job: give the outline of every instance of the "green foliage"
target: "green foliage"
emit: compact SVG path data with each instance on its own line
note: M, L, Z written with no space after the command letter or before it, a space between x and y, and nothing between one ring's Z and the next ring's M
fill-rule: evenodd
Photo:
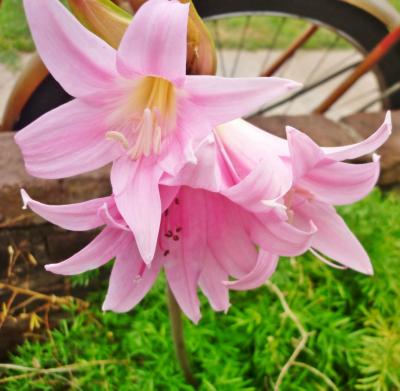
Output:
M341 213L363 243L372 257L376 273L372 278L354 272L331 269L308 254L295 260L283 259L272 281L286 294L286 300L310 335L307 345L297 360L318 369L331 379L341 391L355 389L385 391L400 389L400 285L398 281L400 270L400 197L394 193L385 195L376 190L365 200L353 206L341 208ZM189 390L174 359L166 304L164 279L160 278L149 294L130 314L101 313L100 308L106 287L90 296L90 309L78 314L73 312L68 320L62 321L46 342L25 342L10 359L14 364L52 368L75 363L82 366L80 371L42 375L4 383L4 390L55 390L69 388L87 390ZM232 306L227 315L213 312L203 299L203 317L197 327L185 319L187 344L202 390L209 391L270 389L299 340L299 332L294 323L283 314L282 306L275 294L265 286L257 290L248 292L232 292L231 297ZM306 367L292 366L284 377L281 390L329 390L328 386ZM117 360L117 363L96 365L96 360ZM18 372L8 370L3 376L15 376Z
M15 67L18 63L18 53L21 52L32 51L34 47L31 39L24 14L21 0L3 0L3 4L0 8L0 63L5 63L13 67Z

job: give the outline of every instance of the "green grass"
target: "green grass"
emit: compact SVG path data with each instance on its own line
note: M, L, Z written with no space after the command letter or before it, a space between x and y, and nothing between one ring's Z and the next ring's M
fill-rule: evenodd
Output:
M30 35L26 22L24 14L21 0L4 0L0 10L0 62L7 64L14 68L18 63L18 56L20 52L27 52L32 51L34 47Z
M386 391L400 389L400 286L398 278L400 274L400 196L394 193L385 195L376 190L365 200L353 206L341 208L341 213L363 243L371 256L375 267L375 276L369 277L352 272L332 269L307 255L299 258L294 262L282 260L272 281L283 291L290 306L311 336L298 360L319 370L331 379L339 390L363 390ZM102 313L99 309L105 291L92 294L90 308L63 321L46 342L25 342L9 360L19 365L49 368L72 364L81 365L81 370L68 373L59 373L6 382L3 386L7 391L78 389L85 390L192 390L185 383L174 358L164 292L165 288L164 280L160 278L157 284L135 310L127 314ZM188 350L192 358L196 375L204 391L229 391L270 389L299 339L299 332L291 320L283 316L280 302L267 286L254 291L231 293L232 306L227 315L214 313L203 300L203 318L197 326L185 321ZM281 390L329 390L328 385L304 367L291 367L284 379ZM94 365L96 360L121 360L116 364ZM6 371L2 376L14 376L20 372Z

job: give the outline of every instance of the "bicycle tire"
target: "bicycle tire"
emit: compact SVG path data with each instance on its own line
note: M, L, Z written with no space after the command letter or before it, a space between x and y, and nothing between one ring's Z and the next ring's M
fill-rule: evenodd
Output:
M222 1L208 0L194 0L198 12L204 18L216 18L229 15L277 14L295 16L312 20L319 24L332 28L350 41L364 54L370 52L388 33L388 29L383 22L367 12L355 6L339 0L226 0ZM375 66L374 71L378 78L382 91L400 81L400 42ZM386 109L400 108L400 91L386 99Z
M229 15L262 14L280 14L310 19L316 22L332 28L352 42L358 48L365 53L371 51L379 41L387 35L388 29L381 21L365 11L354 6L339 0L226 0L222 1L208 0L194 0L198 12L204 18L216 18ZM19 121L15 124L14 129L21 129L44 113L70 100L70 96L64 92L59 84L49 75L35 91L23 109ZM382 90L386 89L400 80L400 44L396 44L392 49L374 68L375 73ZM391 109L400 108L400 91L385 99L385 109Z

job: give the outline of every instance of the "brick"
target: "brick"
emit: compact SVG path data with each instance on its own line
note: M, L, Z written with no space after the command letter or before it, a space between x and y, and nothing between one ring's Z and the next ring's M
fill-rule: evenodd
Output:
M110 194L109 172L109 168L106 168L71 178L59 180L45 180L32 177L26 172L19 149L14 141L14 132L0 132L0 228L9 227L34 225L43 223L44 221L29 211L25 211L21 209L22 203L20 195L20 189L25 188L32 197L42 202L58 204L77 202L93 198Z

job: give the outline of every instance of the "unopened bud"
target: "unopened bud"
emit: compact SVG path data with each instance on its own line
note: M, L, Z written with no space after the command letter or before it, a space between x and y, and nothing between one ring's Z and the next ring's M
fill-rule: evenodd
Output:
M68 0L71 10L81 23L87 28L115 48L117 48L132 18L130 14L116 5L110 0Z
M212 38L205 24L197 12L191 0L190 0L190 4L188 28L188 40L187 63L187 74L203 74L214 75L216 72L216 68L217 64L215 46ZM184 3L189 2L186 0L179 0Z

